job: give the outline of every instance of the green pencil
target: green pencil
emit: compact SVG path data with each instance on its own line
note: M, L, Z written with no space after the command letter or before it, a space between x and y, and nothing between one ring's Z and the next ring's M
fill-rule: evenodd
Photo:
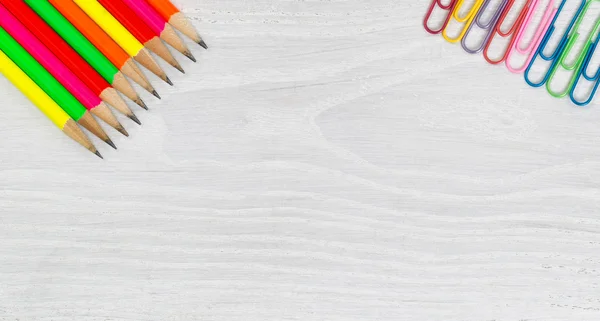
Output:
M119 69L106 57L54 7L46 0L23 0L75 50L82 57L109 83L116 89L145 109L147 109L147 107ZM139 84L146 89L157 96L156 92L152 87L146 88L145 84Z
M49 96L75 121L82 126L114 148L116 148L112 141L93 117L79 101L57 80L40 64L10 35L2 28L0 28L0 49Z

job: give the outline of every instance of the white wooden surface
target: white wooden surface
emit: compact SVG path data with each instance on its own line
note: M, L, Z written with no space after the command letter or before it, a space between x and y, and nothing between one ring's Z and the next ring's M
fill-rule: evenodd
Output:
M213 320L233 321L296 320L433 320L440 321L599 320L600 310L600 108L580 109L526 86L520 76L513 75L422 31L421 22L427 3L392 0L287 1L180 0L176 3L191 17L211 48L208 52L193 46L198 65L177 56L188 72L185 76L164 65L177 86L171 88L152 78L163 98L161 102L144 93L152 111L135 110L144 124L141 128L122 118L132 137L108 131L120 148L117 152L95 141L107 160L100 161L59 133L4 79L0 80L4 124L0 129L0 320L139 320L176 321Z

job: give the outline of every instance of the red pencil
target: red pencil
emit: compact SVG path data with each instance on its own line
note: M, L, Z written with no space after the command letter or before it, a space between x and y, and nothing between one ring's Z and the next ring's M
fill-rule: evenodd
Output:
M184 71L160 39L138 15L121 0L98 0L99 3L108 11L126 28L147 48L159 56L172 66L184 73Z
M139 122L133 113L122 99L114 88L103 78L73 49L25 3L21 0L0 0L0 3L14 15L19 18L20 22L28 29L57 57L80 79L99 97L133 120Z
M168 44L175 49L196 63L196 60L181 38L177 34L171 25L151 6L144 0L121 0L126 4L149 26L152 31Z

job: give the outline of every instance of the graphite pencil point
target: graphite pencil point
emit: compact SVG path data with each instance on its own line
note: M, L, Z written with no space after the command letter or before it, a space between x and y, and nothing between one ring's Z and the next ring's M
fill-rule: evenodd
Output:
M201 40L197 43L205 49L208 49L208 47L206 43L202 40Z
M169 79L171 78L166 77L165 81L170 85L173 86L173 84L171 80Z
M95 153L99 158L104 159L102 155L101 155L99 151L96 151Z
M161 99L161 97L155 89L152 93L153 95L159 99Z
M174 67L182 73L185 74L185 72L183 68L179 65Z
M187 51L183 53L185 54L184 55L194 62L198 62L197 61L194 56L193 56L191 52Z
M148 110L148 108L146 104L145 104L143 100L140 99L135 101L138 105L146 110Z
M106 143L116 150L117 148L116 146L111 139L108 139L104 141L106 142Z
M134 115L136 114L131 114L133 115L129 115L128 117L139 125L141 125L141 123L139 119Z
M129 134L128 133L123 126L118 126L116 129L122 134L127 137L129 137Z

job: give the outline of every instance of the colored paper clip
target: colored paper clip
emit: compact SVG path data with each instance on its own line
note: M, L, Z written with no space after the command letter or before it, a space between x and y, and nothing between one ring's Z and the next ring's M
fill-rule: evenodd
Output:
M567 43L570 32L586 4L586 0L582 0L581 3L557 46L550 55L546 55L544 52L556 28L555 24L565 5L568 0L563 0L557 11L557 12L553 19L536 52L525 71L524 78L527 83L528 84L533 87L541 87L546 83L550 75L550 71L555 67L559 56L562 52ZM538 57L547 62L550 62L550 65L540 82L533 82L530 78L531 70Z
M585 16L587 11L593 2L600 1L600 0L588 0L585 6L578 17L575 23L572 31L573 35L569 34L567 43L556 63L551 70L546 84L546 88L549 94L556 98L562 98L572 91L575 83L578 79L580 69L586 61L589 51L594 44L593 36L600 27L600 20L597 20L595 25L583 48L575 60L574 64L569 64L565 63L566 58L568 57L576 42L580 35L578 30ZM573 71L575 72L570 81L566 89L562 92L556 92L551 89L551 83L559 67L559 66L568 71Z
M451 18L454 18L457 22L465 24L464 25L458 37L454 38L450 38L447 34L447 27L442 31L442 35L448 42L453 43L459 42L464 36L468 28L473 21L483 3L484 0L477 0L467 14L461 17L460 15L460 11L464 3L464 0L458 0L458 1L454 8Z
M514 4L515 0L509 0L509 1L505 9L497 23L492 34L485 47L483 51L483 55L485 60L489 63L494 65L499 64L505 61L508 55L514 41L516 33L520 30L521 25L527 15L531 6L533 0L528 0L522 9L519 15L511 27L507 32L502 32L502 27L508 15ZM501 38L505 38L512 37L508 44L503 55L501 56L499 60L494 60L489 57L489 50L497 33Z
M529 45L523 48L521 43L527 30L531 26L531 21L540 3L540 0L534 0L534 3L532 7L529 11L518 32L513 43L509 49L505 62L506 67L510 72L518 74L524 72L527 68L533 57L536 53L543 36L549 27L551 22L556 15L558 9L554 7L554 0L550 0L545 11L541 21L534 34ZM526 61L521 67L515 68L511 65L511 58L514 54L518 54L526 56Z
M570 92L570 98L573 103L579 106L586 106L593 100L598 88L600 84L600 66L596 71L596 72L593 76L589 76L587 73L588 68L598 44L600 40L600 33L594 42L589 49L587 53L585 61L579 72L573 85ZM575 98L575 92L581 76L587 80L591 82L595 82L594 86L591 91L586 101L580 101Z
M431 34L438 34L442 32L446 27L449 22L452 15L453 10L458 0L452 0L448 5L444 5L440 2L443 0L432 0L431 4L427 12L423 22L423 25L426 31ZM448 13L444 22L441 28L437 30L432 30L434 29L429 28L428 23L434 10L437 5L440 9L448 11Z
M470 24L464 36L461 41L461 46L467 53L474 54L481 52L486 44L490 38L493 30L507 4L509 0L504 0L497 9L494 14L486 24L482 22L483 15L488 7L491 0L485 0L475 18L474 22ZM471 31L474 26L478 27L486 32L484 39L478 47L474 49L469 48L466 43L467 38Z

